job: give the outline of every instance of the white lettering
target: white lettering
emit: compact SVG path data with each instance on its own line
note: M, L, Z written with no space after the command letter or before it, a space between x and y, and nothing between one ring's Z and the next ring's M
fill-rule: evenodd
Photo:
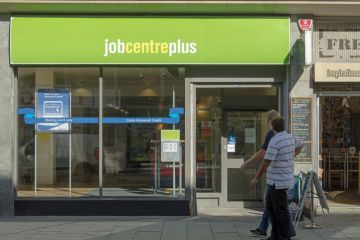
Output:
M176 53L176 43L169 43L169 55L170 57L174 54Z
M157 53L165 54L171 57L176 54L193 54L197 53L197 43L193 42L185 42L178 38L175 42L159 42L152 40L141 42L125 42L120 40L122 39L118 39L115 41L109 41L109 39L104 39L104 51L103 56L106 57L112 54L130 54L134 53L139 54L159 54Z
M105 39L105 45L104 43L105 47L104 52L104 57L107 57L108 55L108 39Z
M121 41L119 38L117 44L118 45L117 48L117 52L120 53L125 53L125 44L122 42Z
M116 53L117 49L116 43L114 42L110 42L109 45L109 53L113 54Z
M197 44L193 42L191 43L190 44L190 52L191 54L195 54L197 51L197 47L196 49L197 45Z
M177 53L181 53L181 41L179 38L177 41Z

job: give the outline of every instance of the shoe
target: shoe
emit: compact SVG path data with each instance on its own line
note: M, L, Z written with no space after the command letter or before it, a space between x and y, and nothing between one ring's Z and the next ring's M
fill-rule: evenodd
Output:
M267 238L263 238L259 240L274 240L274 238L272 238L271 236ZM291 237L286 240L297 240L297 238L293 237Z
M265 237L267 236L266 232L262 232L258 227L257 229L251 230L249 231L252 233L257 236L264 237Z

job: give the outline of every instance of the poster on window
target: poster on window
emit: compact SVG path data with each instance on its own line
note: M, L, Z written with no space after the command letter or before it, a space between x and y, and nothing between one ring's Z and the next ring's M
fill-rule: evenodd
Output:
M256 143L256 129L254 128L245 128L245 143Z
M180 134L180 130L161 130L161 162L180 162L181 158L181 153Z
M70 91L67 89L37 89L36 114L36 118L40 120L42 119L57 118L55 119L64 118L70 118ZM66 122L59 122L56 121L52 122L38 122L36 125L36 130L42 132L65 132L70 131L70 123Z
M230 133L228 137L227 148L227 152L230 153L234 153L236 148L236 135L235 137L234 133Z

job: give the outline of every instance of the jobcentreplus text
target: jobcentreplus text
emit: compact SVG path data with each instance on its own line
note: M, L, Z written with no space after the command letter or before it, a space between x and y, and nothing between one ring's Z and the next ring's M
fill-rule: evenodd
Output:
M159 42L152 40L147 41L143 42L125 42L118 38L116 41L110 41L107 39L105 39L104 44L104 57L115 54L162 54L170 56L170 57L176 54L195 54L197 51L197 44L194 42L185 42L179 39L173 42Z

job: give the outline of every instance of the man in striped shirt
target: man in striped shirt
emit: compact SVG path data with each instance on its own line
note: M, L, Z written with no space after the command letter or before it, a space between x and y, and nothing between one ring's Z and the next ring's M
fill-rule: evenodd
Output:
M255 177L251 182L251 186L254 187L260 179L263 173L267 170L267 182L269 193L267 194L266 203L270 216L272 227L271 236L267 239L272 240L282 240L289 239L296 234L291 229L291 221L289 217L287 190L289 188L293 185L294 177L294 157L301 151L302 143L296 138L286 132L285 127L285 120L281 117L277 117L271 122L275 135L270 141L263 161Z
M271 122L272 120L281 115L275 110L271 110L266 113L266 117L267 123L270 129L266 135L263 145L262 144L261 149L241 165L240 170L241 171L245 169L256 161L263 160L264 158L270 141L275 134L272 129ZM267 209L265 204L266 196L268 192L267 188L265 188L264 195L264 210L262 218L258 228L254 229L251 229L250 232L251 232L257 236L264 237L268 236L267 235L267 230L270 223L270 217Z

